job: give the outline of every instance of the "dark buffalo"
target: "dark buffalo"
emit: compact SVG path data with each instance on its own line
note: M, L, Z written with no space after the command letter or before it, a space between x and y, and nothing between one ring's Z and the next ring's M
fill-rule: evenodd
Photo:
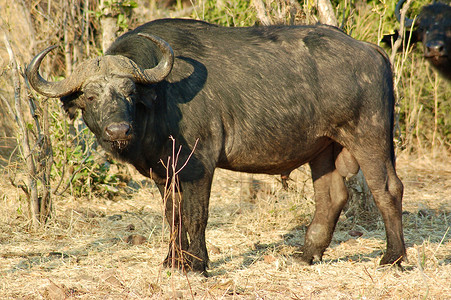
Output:
M48 82L40 76L38 70L42 60L53 47L44 50L33 59L26 71L29 82L36 91L48 97L60 97L67 112L72 116L75 109L81 109L84 121L104 148L119 158L132 164L144 175L154 179L163 196L167 176L173 174L165 166L174 162L171 135L181 149L176 163L178 170L186 163L178 174L181 203L181 215L172 220L172 201L168 200L166 216L169 224L176 224L176 243L191 268L198 271L205 271L208 261L205 234L208 216L210 191L215 168L253 173L286 174L305 163L310 163L315 190L316 212L305 236L305 244L299 257L302 262L309 264L315 259L320 259L330 243L337 220L348 196L343 179L362 169L385 222L387 238L387 250L380 264L399 263L405 255L401 217L403 185L396 175L392 135L394 103L392 72L385 53L376 46L355 40L335 28L322 25L312 26L281 26L238 28L226 28L195 20L165 19L148 23L119 37L103 56L84 61L69 78L59 82Z
M411 44L422 41L423 45L424 56L437 71L448 80L451 80L451 59L450 55L451 51L451 6L438 2L434 3L423 7L415 20L406 17L405 24L406 28L410 29L413 25L414 30L407 34L407 39L410 35L411 40ZM401 18L400 10L406 0L400 0L397 4L395 10L395 14L399 22ZM396 34L384 36L384 41L390 44L390 40L398 37L398 33L394 33Z

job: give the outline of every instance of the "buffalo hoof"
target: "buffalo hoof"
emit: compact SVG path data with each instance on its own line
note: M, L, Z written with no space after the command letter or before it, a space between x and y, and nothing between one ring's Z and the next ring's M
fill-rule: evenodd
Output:
M301 265L304 266L308 266L312 265L312 262L314 261L305 258L301 256L297 257L295 257L297 262Z
M405 257L405 255L401 255L387 252L382 258L380 262L380 265L391 265L396 266L402 269L401 264Z
M322 259L323 254L324 250L320 250L316 249L313 247L306 247L305 244L302 248L301 246L301 251L295 254L294 253L294 258L300 263L304 265L312 265L314 261L321 261Z
M202 274L207 277L208 275L207 270L206 272L207 265L201 260L193 258L190 256L185 256L184 258L178 257L174 259L168 256L163 263L164 267L172 269L176 269L181 271L182 272L189 272L191 271L196 272Z
M306 253L308 252L300 251L302 252L295 253L293 256L299 264L306 266L308 266L312 265L314 259L312 254Z

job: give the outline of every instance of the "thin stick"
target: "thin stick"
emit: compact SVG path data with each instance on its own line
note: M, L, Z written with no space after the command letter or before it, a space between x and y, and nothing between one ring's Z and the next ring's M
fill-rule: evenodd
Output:
M40 225L39 217L39 203L36 180L35 176L36 172L36 166L31 153L28 132L26 128L25 122L23 119L23 114L21 106L21 86L17 63L10 43L6 34L4 34L4 42L9 56L12 69L12 73L14 89L15 108L15 112L22 137L22 149L28 170L27 179L28 192L27 196L29 197L32 216L32 224L35 229Z
M407 0L407 1L403 6L401 10L401 14L400 25L398 33L399 33L397 40L394 43L392 48L392 52L390 57L390 61L392 65L394 65L395 57L397 52L403 41L405 28L405 17L407 13L407 11L410 6L412 0Z

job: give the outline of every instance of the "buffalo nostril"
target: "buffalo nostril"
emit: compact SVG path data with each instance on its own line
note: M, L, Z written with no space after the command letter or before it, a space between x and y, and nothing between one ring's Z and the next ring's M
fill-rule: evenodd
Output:
M434 40L436 41L431 41L426 44L426 54L430 56L439 56L444 55L446 51L445 52L444 42L440 40Z
M130 125L126 123L112 123L105 128L105 132L108 137L112 140L121 140L128 139L129 135L130 135L131 129Z

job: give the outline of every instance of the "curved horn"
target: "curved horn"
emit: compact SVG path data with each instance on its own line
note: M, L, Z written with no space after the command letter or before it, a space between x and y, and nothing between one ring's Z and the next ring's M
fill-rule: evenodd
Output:
M396 4L395 11L395 15L398 21L399 23L401 19L401 14L400 12L403 5L406 1L407 0L401 0ZM407 17L405 17L405 27L411 27L414 21L414 20Z
M81 83L76 80L75 76L71 76L68 78L58 82L50 82L41 77L39 70L40 65L45 56L57 46L51 46L46 49L42 51L37 55L33 59L27 67L25 72L29 83L37 92L45 96L55 98L64 96L69 94L78 90L81 85Z
M156 67L149 69L140 70L139 74L135 74L135 78L138 82L143 83L149 84L161 82L163 80L168 76L172 69L174 61L174 55L173 51L171 47L167 42L160 38L156 36L144 33L138 33L138 35L150 40L156 44L159 48L163 55L162 58Z

